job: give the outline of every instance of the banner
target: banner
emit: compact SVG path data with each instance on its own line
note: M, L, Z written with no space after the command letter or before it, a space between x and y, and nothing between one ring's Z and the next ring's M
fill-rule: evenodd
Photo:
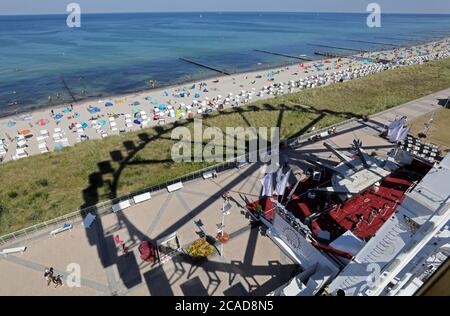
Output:
M289 170L284 176L281 180L282 181L277 182L276 191L277 195L282 196L284 196L288 183L289 178L291 174L291 170Z
M261 181L263 186L262 195L263 196L269 196L269 197L273 196L273 191L274 193L273 186L273 173L269 173L265 175Z

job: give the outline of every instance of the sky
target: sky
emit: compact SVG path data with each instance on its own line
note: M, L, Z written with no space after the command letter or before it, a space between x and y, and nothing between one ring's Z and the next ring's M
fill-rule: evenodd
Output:
M74 2L80 4L82 13L103 13L136 12L195 11L195 12L218 11L279 11L328 12L365 12L368 3L375 2L381 5L382 13L445 13L450 14L450 0L445 0L0 0L0 15L33 14L66 14L66 8L69 3Z

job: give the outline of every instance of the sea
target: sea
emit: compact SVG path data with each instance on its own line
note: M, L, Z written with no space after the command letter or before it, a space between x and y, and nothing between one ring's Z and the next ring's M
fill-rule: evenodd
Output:
M382 14L380 28L367 27L367 14L319 13L223 12L183 13L82 14L80 28L69 28L66 23L67 15L0 16L0 116L68 102L74 99L102 97L140 91L148 89L150 80L155 80L158 87L199 80L218 75L215 71L200 67L180 60L184 58L231 73L255 70L298 63L296 59L262 53L256 50L261 50L297 56L315 56L314 51L324 51L350 55L355 52L341 49L315 46L319 45L368 50L387 48L445 37L450 31L450 15Z

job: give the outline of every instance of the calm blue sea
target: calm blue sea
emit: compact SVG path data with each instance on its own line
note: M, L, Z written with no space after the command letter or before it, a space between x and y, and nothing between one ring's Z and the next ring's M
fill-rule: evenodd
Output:
M70 97L61 80L61 75L77 98L82 97L82 90L86 91L86 96L95 96L117 94L146 89L148 80L156 80L162 86L212 76L214 72L180 61L181 56L233 72L238 72L292 63L296 60L254 52L254 49L273 51L297 55L313 55L315 49L347 53L352 52L313 47L309 44L319 44L360 49L380 49L384 43L396 44L435 38L450 30L450 15L382 15L382 28L367 28L365 14L300 13L146 13L142 14L98 14L82 15L82 28L72 29L66 27L66 15L30 16L0 16L0 115L41 106L49 106L49 96L55 97L59 94L61 98L68 101ZM374 41L381 44L356 43L350 40ZM10 102L19 102L11 107Z

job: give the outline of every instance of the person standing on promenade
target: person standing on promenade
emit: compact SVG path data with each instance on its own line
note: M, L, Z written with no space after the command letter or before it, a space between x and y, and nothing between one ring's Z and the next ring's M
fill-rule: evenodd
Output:
M53 279L53 276L54 272L53 267L49 267L51 268L46 268L44 274L44 276L47 282L47 286L49 286Z
M52 280L52 281L55 285L55 289L56 288L59 286L63 286L63 283L61 277L63 276L59 275L57 277L53 277Z

